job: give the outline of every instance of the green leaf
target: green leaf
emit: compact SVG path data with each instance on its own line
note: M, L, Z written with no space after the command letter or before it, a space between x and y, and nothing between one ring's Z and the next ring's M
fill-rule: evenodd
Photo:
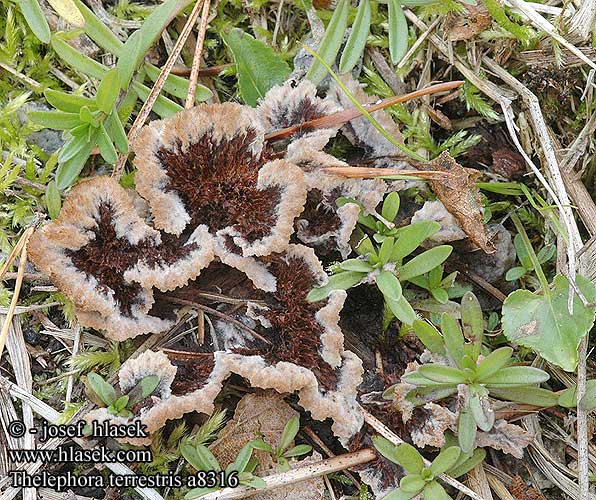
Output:
M508 270L505 276L506 281L515 281L519 279L524 276L527 272L525 268L521 266L517 266L512 268Z
M107 163L112 165L116 163L118 159L118 156L115 148L103 124L100 124L99 131L97 138L97 144L101 155L106 162Z
M387 459L394 463L399 464L399 462L396 453L396 446L384 437L379 435L372 436L372 441L375 448L379 453Z
M211 470L220 471L221 468L217 460L211 451L205 446L201 444L194 446L186 442L181 445L180 451L183 457L198 471L209 471Z
M432 363L434 364L426 364L419 367L417 371L424 377L430 380L444 384L458 384L467 382L466 374L460 369Z
M402 266L398 268L398 273L400 280L404 281L410 278L424 274L441 264L448 258L452 251L452 247L448 245L440 245L426 251L416 256Z
M161 95L160 95L155 102L152 110L162 118L166 118L182 110L183 107L167 98ZM150 89L141 83L133 81L132 85L141 100L146 101L150 92Z
M416 314L414 310L410 304L402 294L399 300L392 300L391 298L385 297L385 302L391 311L395 316L399 320L404 323L410 325L416 320Z
M505 335L511 341L534 350L546 360L555 364L567 371L575 371L578 361L578 348L581 340L594 325L594 308L585 307L579 298L574 294L573 307L573 315L568 312L567 303L570 286L568 279L560 274L554 277L552 288L544 293L533 293L527 290L516 290L508 296L503 305L502 321ZM579 275L576 278L577 284L589 302L596 302L596 290L591 282Z
M395 65L401 60L406 53L408 48L408 26L404 11L401 7L399 0L387 0L388 10L389 38L389 49L392 63Z
M464 337L473 342L473 359L476 361L481 350L483 340L484 328L484 321L481 306L476 296L471 292L466 292L462 298L461 303L461 320L463 327Z
M380 436L375 436L373 439L373 443L376 449L387 459L402 466L407 473L412 474L420 474L424 468L424 462L422 457L415 447L407 443L400 444L398 447L394 445L384 437Z
M222 38L233 54L237 72L240 94L245 103L254 107L259 99L263 97L273 86L282 84L290 72L290 68L280 55L275 52L269 45L257 40L240 29L235 28L226 34L222 34Z
M465 350L464 345L465 345L464 338L458 323L447 313L443 313L441 317L441 328L443 335L445 346L451 357L454 360L458 367L462 367L462 361L465 354Z
M252 444L250 442L243 446L231 467L232 471L238 471L239 473L243 472L246 468L251 458L253 450Z
M481 382L490 379L490 377L508 364L511 358L513 351L513 349L509 347L502 347L492 352L483 360L479 363L476 369L477 380Z
M393 248L395 241L394 237L386 237L383 241L379 250L378 254L381 264L387 264L391 259Z
M58 162L63 163L74 157L88 142L88 126L87 129L84 133L76 135L70 138L61 149L58 157Z
M97 108L102 111L107 115L110 114L114 106L119 95L119 73L117 68L113 68L102 79L97 92L96 98Z
M268 443L261 439L258 439L251 441L251 443L254 449L256 449L269 452L269 453L273 453L274 451L272 446Z
M296 446L295 446L284 453L283 457L289 458L304 455L312 451L312 446L305 444L301 444Z
M214 492L219 490L221 488L194 488L187 492L184 497L185 500L193 500L199 498L208 494L209 493Z
M49 26L42 10L37 0L21 0L17 2L28 26L37 38L41 41L46 44L50 43L51 34Z
M433 461L430 467L430 469L434 477L436 477L446 472L450 469L455 466L460 456L461 452L460 448L456 446L451 446L441 451L437 457Z
M434 288L430 290L431 294L436 301L442 304L443 304L447 303L449 299L449 295L447 291L445 289L441 288Z
M409 500L418 494L418 492L413 493L411 492L406 492L399 488L397 488L382 498L382 500Z
M82 54L63 40L54 34L51 38L51 44L54 50L63 61L71 67L91 77L98 79L102 79L109 70L105 66Z
M141 30L138 30L130 35L126 43L126 48L122 49L119 56L116 68L118 72L119 82L119 87L124 90L128 87L135 71L140 64L139 55L143 45Z
M80 125L79 113L69 113L61 111L32 111L27 114L29 118L34 124L49 128L59 130L68 130Z
M549 390L535 387L525 387L490 388L490 392L491 396L504 400L518 402L546 408L554 406L558 404L559 395L556 393Z
M299 418L296 414L287 422L285 426L279 442L278 447L282 451L287 449L291 445L297 434L299 430L300 426L300 422Z
M117 395L115 389L108 383L98 374L91 372L87 375L87 379L91 388L97 395L107 406L112 405L116 401Z
M477 430L476 422L469 409L465 408L460 411L458 422L458 440L461 450L465 453L471 453L474 448Z
M400 489L407 493L417 493L421 491L424 487L426 483L417 473L412 475L408 475L402 478L399 483Z
M328 283L321 287L313 289L307 296L307 300L311 302L316 302L327 298L333 290L346 290L360 283L366 275L365 273L352 271L346 271L330 276Z
M471 456L464 454L460 454L460 459L456 465L447 472L452 478L457 478L467 473L478 465L483 462L486 456L486 451L482 448L478 448L474 450Z
M420 221L398 229L397 235L399 239L394 247L391 260L395 262L400 261L415 250L426 239L441 229L441 225L435 221Z
M107 132L110 138L113 142L119 152L124 154L128 152L128 142L126 133L117 112L112 111L107 118L104 124Z
M89 157L95 143L94 141L89 141L79 150L77 154L67 161L59 165L56 172L56 182L58 189L63 190L71 186L75 181L85 165L87 160Z
M95 106L95 102L91 99L83 96L58 91L50 89L45 89L44 95L49 104L58 109L65 112L78 114L81 107L86 106L92 108Z
M586 392L582 402L584 408L588 413L596 409L596 380L588 380L586 384ZM558 396L558 404L564 407L571 408L577 406L577 396L576 394L577 388L574 386L561 392Z
M488 387L501 387L527 385L532 385L544 382L550 378L548 373L538 368L526 366L515 366L503 368L489 378L482 381Z
M84 31L99 47L119 57L123 44L118 38L84 3L79 0L73 0L84 19Z
M436 481L430 481L425 487L423 492L424 494L423 496L424 500L451 500L451 497L447 494L442 486Z
M439 332L433 325L421 320L416 320L413 324L413 328L416 335L429 351L441 355L445 355L446 352L443 339Z
M373 267L366 261L361 259L349 259L342 262L338 266L343 270L348 271L352 271L368 273L372 271Z
M340 0L333 13L317 52L323 61L329 66L333 66L335 60L344 38L348 23L348 16L351 3L347 0ZM324 65L320 61L315 58L305 77L317 85L327 76L327 71Z
M160 381L160 377L156 375L152 375L143 377L128 393L130 400L130 406L134 405L152 395L159 385Z
M495 417L494 411L490 407L486 405L486 400L483 402L480 395L475 394L470 397L469 404L469 408L478 428L486 432L490 431L494 425Z
M48 213L51 219L56 219L60 213L61 205L61 195L58 189L57 189L55 181L51 181L47 186L46 191L44 195Z
M370 0L360 0L355 19L352 28L341 57L339 68L339 73L343 74L351 71L358 62L365 49L367 39L370 31L371 17L371 11Z
M399 301L402 295L402 288L400 282L394 274L388 271L381 271L379 275L376 278L376 283L379 289L383 294L387 298L392 301Z
M372 242L367 235L360 240L355 248L355 250L359 255L363 256L372 255L377 256L376 251L374 246Z

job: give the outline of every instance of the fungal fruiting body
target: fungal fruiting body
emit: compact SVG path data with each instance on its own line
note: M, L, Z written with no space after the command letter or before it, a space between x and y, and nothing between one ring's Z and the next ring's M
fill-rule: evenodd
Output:
M289 243L298 226L298 239L317 247L321 241L308 236L309 214L318 217L329 215L335 226L326 237L342 252L357 219L358 204L351 203L351 209L338 209L333 197L352 196L366 207L374 207L385 191L383 180L359 191L354 182L335 179L321 170L334 158L319 151L335 131L326 131L324 140L312 133L290 137L286 153L276 152L264 137L271 127L294 125L334 110L329 103L312 96L311 105L297 104L282 125L272 119L285 91L299 100L313 91L306 83L294 88L275 88L257 110L232 103L199 106L145 126L132 144L137 169L134 195L109 178L99 177L80 183L67 196L59 218L46 224L31 240L31 258L74 303L80 324L105 331L107 337L120 340L173 327L171 303L167 318L161 317L163 307L155 307L156 292L187 291L189 282L202 279L201 273L214 262L235 268L245 274L263 299L258 307L253 304L242 313L245 319L259 318L257 338L244 331L224 340L225 350L194 352L170 361L164 353L147 352L123 364L118 376L122 394L141 376L157 375L161 381L155 393L132 411L153 433L170 420L192 411L210 413L226 379L233 373L244 377L252 387L299 394L301 404L317 419L332 418L334 431L345 443L363 424L356 402L357 388L363 378L360 358L345 349L338 316L346 296L344 291L333 291L325 301L311 303L305 299L312 288L323 285L328 279L313 248ZM317 188L323 198L322 212L306 208L309 193ZM100 408L89 415L102 420L117 418ZM138 194L146 203L146 212L138 201Z

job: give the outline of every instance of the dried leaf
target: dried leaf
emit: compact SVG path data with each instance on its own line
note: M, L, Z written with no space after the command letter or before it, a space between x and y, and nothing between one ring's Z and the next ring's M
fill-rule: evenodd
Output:
M486 253L493 253L495 248L488 236L483 220L480 192L476 184L477 179L480 175L478 171L460 166L445 150L440 156L428 163L426 170L441 171L452 174L443 179L429 180L430 185L449 212L454 215L469 238L474 243Z

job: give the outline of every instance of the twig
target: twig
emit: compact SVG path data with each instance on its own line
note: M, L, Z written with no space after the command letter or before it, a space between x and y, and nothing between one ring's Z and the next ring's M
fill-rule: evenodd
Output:
M14 292L11 301L2 329L0 332L0 358L2 355L7 337L18 301L23 280L23 276L27 261L27 244L35 229L34 226L30 226L25 232L17 244L15 248L20 247L20 258ZM6 271L6 270L11 263L11 256L13 261L17 254L13 251L0 272L0 280Z
M191 72L189 80L189 88L185 106L186 110L192 108L195 104L195 98L200 64L207 28L210 4L210 0L203 0L203 8L201 16L199 31L197 41L195 47L195 52L193 58Z
M361 407L361 409L365 422L373 429L388 440L395 445L399 445L404 443L404 441L390 430L381 422L375 417ZM451 477L443 473L440 477L441 480L463 493L474 500L487 500L480 496L462 483ZM430 465L429 461L425 459L425 465Z
M250 494L261 493L272 490L331 473L373 461L377 458L376 453L371 448L366 448L361 450L327 459L316 463L306 465L283 473L275 474L262 478L267 486L258 490L247 486L240 486L236 488L226 488L201 497L205 500L228 500L244 498Z
M319 128L327 128L340 125L358 117L362 116L362 112L358 108L354 107L345 110L276 131L270 133L265 136L265 140L276 140L284 138L301 131ZM394 105L426 95L451 90L460 86L465 82L461 81L452 81L438 84L409 93L384 99L377 103L364 105L363 108L370 113L378 111Z
M180 54L184 45L194 26L198 17L203 0L197 0L193 9L177 40L175 45L160 73L147 98L135 119L129 131L128 136L129 142L134 140L150 113L176 60ZM117 164L113 171L112 176L119 180L125 165L129 154L121 154Z
M400 176L410 176L424 179L445 180L454 175L449 172L439 171L408 170L393 168L379 168L357 167L325 167L321 169L328 173L333 174L340 175L347 178L366 178Z

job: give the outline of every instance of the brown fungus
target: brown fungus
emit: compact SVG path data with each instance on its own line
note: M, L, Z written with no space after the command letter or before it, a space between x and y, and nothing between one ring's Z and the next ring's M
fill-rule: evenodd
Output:
M141 419L151 433L161 428L167 420L178 418L191 410L210 414L214 408L214 400L221 390L226 379L233 373L245 378L253 388L273 389L280 393L298 393L301 405L317 420L334 419L333 430L340 439L347 441L362 426L362 417L356 405L357 388L361 381L363 371L360 359L354 354L344 349L342 333L338 326L339 314L346 295L344 291L334 291L326 301L315 304L306 301L306 295L313 286L323 284L328 279L312 249L291 244L287 251L268 258L268 269L277 279L277 290L268 301L268 309L262 312L272 324L263 334L272 344L261 344L253 339L249 348L242 341L237 348L231 347L224 351L194 356L194 363L190 362L178 367L177 375L173 383L173 395L147 410ZM185 394L180 389L189 390ZM193 377L198 383L192 383Z
M320 255L326 255L335 250L339 251L344 259L352 252L349 242L352 232L356 226L361 209L365 215L371 214L382 200L388 186L382 179L352 179L340 177L327 173L324 169L328 167L348 167L347 164L326 153L304 148L291 159L304 171L308 192L304 210L296 222L296 235L301 242L316 248ZM338 206L337 202L339 198L349 198L359 203L348 203Z
M154 300L151 287L155 286L163 290L168 290L194 277L213 259L213 248L209 241L200 240L205 228L199 228L188 237L164 244L161 233L150 227L138 214L128 193L112 178L98 177L81 183L67 196L59 217L34 234L29 245L31 260L73 301L82 325L106 330L109 337L120 340L144 333L159 332L168 328L172 322L148 315Z
M285 250L293 230L293 220L302 210L307 196L302 171L288 160L270 160L270 153L264 146L264 132L253 109L233 103L224 103L217 105L202 105L180 112L168 119L154 121L143 128L132 146L136 154L135 163L138 168L136 179L137 190L149 203L156 227L169 233L180 235L189 227L194 228L204 224L216 242L216 254L225 261L227 252L239 257L261 256ZM240 265L233 259L228 259L229 265Z

